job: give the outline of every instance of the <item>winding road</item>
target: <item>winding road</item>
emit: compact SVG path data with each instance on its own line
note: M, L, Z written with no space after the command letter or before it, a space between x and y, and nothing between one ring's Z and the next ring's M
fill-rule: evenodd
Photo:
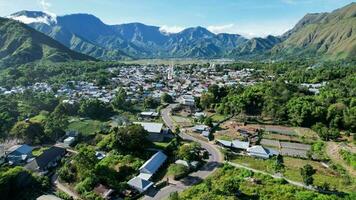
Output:
M193 173L183 179L158 190L152 189L142 198L145 200L154 200L165 199L169 197L170 193L183 191L185 189L189 188L189 187L198 183L214 172L217 168L223 161L223 156L219 150L214 145L204 141L200 140L189 135L185 133L185 130L181 130L180 137L186 140L194 141L200 143L202 147L207 150L209 154L209 158L204 166L200 170ZM175 104L171 104L161 111L162 118L166 126L172 130L175 130L174 122L171 117L171 111Z

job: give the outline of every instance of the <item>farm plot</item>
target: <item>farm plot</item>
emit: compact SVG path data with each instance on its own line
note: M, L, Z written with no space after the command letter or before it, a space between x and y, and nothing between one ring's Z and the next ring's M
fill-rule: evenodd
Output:
M281 142L277 140L262 139L261 142L262 145L270 147L274 147L278 149L279 149L279 153L282 155L296 157L307 158L308 152L311 148L311 145L297 143L285 142Z

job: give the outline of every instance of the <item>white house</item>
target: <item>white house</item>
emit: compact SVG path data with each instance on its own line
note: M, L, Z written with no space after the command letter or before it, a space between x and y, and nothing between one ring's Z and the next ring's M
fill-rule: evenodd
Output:
M258 145L257 146L253 146L247 149L247 154L250 156L262 158L267 159L271 156L276 155L276 153L262 146Z
M193 96L191 95L184 95L180 98L179 103L182 105L187 106L191 106L191 107L195 106L195 100Z
M153 184L150 180L152 176L156 173L163 164L166 161L167 157L163 152L160 151L156 153L140 167L139 171L141 171L139 175L129 180L127 184L141 193L144 192L152 186Z

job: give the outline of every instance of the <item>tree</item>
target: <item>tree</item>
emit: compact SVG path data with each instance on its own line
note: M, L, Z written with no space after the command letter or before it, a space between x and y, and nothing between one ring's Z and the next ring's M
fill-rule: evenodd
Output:
M340 133L337 129L333 128L329 128L325 125L321 123L316 123L316 124L312 126L312 128L319 136L322 140L326 141L331 140L335 140L340 137Z
M187 174L188 174L189 170L190 169L186 166L181 164L171 164L168 169L168 175L172 176L174 180L177 180L183 177Z
M146 137L148 133L141 125L137 125L135 124L126 127L118 128L114 128L113 133L115 136L115 141L114 141L116 148L131 151L137 151L141 150L145 147L146 141Z
M199 154L200 152L201 147L199 143L197 143L193 142L195 143L185 144L179 147L178 152L178 156L179 158L184 160L189 161L199 160L200 158Z
M211 117L208 117L204 119L204 123L206 126L213 127L213 121Z
M144 100L143 107L146 109L155 109L158 105L159 107L159 102L157 102L154 98L150 97L146 97Z
M78 154L76 155L75 156L73 160L74 160L77 170L78 174L79 174L80 180L83 180L91 174L95 168L95 164L96 165L98 161L96 157L96 153L94 149L94 148L87 146L81 146L78 151Z
M284 164L283 156L279 154L278 154L275 159L275 161L273 167L275 172L281 172L284 168L285 167Z
M180 199L179 196L178 192L172 192L171 194L170 192L169 199L170 200L179 200Z
M112 105L115 109L120 110L128 110L128 109L130 106L129 102L127 102L127 95L126 91L122 88L119 88L119 89L114 98L112 101Z
M203 93L201 97L200 98L200 106L204 109L208 108L210 107L213 102L214 104L214 96L213 94L208 92L209 93Z
M53 141L55 141L59 138L65 134L65 129L67 128L68 124L68 118L66 114L66 108L65 104L59 104L55 109L49 116L45 121L44 128L44 132L47 137Z
M306 185L312 185L314 180L312 176L316 173L316 170L314 169L313 168L310 164L308 164L304 165L300 170L300 173L302 177L303 181Z
M15 136L17 138L22 139L25 143L32 144L40 144L43 140L44 142L44 134L43 128L41 124L36 122L29 122L21 121L17 123L16 123L14 127L11 130L11 135Z
M312 125L316 123L317 122L323 121L326 111L324 107L319 105L315 100L313 97L295 97L297 98L293 98L287 103L288 115L289 118L291 123L296 126L305 126L307 127Z
M87 117L89 117L93 119L104 119L108 117L112 114L112 109L110 105L103 102L97 99L87 99L89 100L85 100L81 101L79 112L82 116Z
M161 103L173 103L173 99L172 96L166 93L163 93L161 97Z

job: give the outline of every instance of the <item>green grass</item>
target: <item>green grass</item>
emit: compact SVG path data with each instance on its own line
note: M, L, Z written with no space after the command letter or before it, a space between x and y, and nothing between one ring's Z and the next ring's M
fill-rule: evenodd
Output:
M272 165L272 164L271 160L267 160L252 158L254 157L244 156L237 156L233 159L232 163L233 162L244 165L245 166L255 169L271 173L273 172Z
M219 122L225 119L226 117L226 116L218 114L215 114L211 116L212 120L215 122Z
M334 188L340 191L344 191L348 192L356 190L356 185L355 181L349 183L343 178L335 171L331 169L325 167L320 163L315 161L299 159L299 158L284 157L285 170L283 174L285 178L295 181L302 182L302 178L300 174L300 168L307 164L309 164L316 170L316 174L312 177L314 177L314 185L320 186L325 182L329 184L331 188ZM267 172L273 174L274 172L272 167L273 161L269 160L265 160L242 156L239 156L234 158L232 162L238 163L251 168Z
M49 147L42 147L40 148L35 149L32 151L32 155L36 157L42 154L45 150L49 149Z
M84 135L92 135L101 130L101 127L103 124L104 123L96 120L77 120L79 121L74 121L69 124L67 130L72 130L77 131Z
M47 116L43 114L38 114L40 115L35 116L30 119L31 122L36 122L40 123L46 120L47 118Z

